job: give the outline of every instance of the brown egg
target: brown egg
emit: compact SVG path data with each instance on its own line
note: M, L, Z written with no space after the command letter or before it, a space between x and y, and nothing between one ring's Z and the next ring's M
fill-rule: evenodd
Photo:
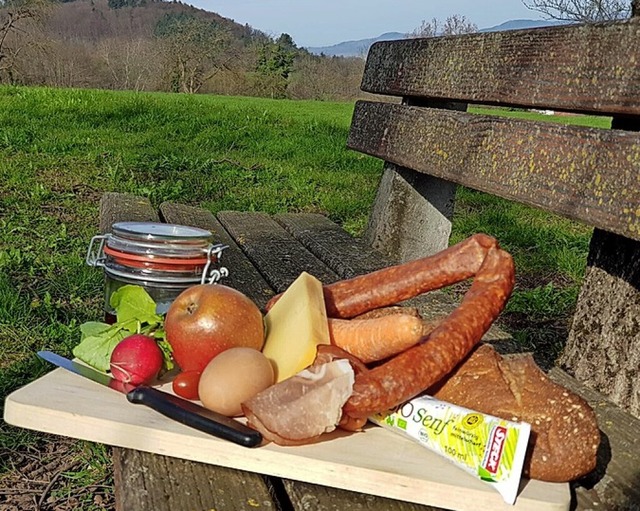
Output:
M224 351L212 359L204 369L200 378L198 388L199 397L204 407L229 417L242 415L241 403L253 397L261 391L274 384L274 371L270 361L259 350L243 347L235 347Z

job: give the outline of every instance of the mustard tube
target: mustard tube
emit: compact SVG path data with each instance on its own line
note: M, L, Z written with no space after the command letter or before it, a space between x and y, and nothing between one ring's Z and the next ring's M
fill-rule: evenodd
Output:
M530 425L526 423L509 421L461 407L424 395L413 399L389 411L377 414L369 418L371 422L408 437L453 462L461 468L493 486L508 504L514 504L517 496L525 456L530 432Z

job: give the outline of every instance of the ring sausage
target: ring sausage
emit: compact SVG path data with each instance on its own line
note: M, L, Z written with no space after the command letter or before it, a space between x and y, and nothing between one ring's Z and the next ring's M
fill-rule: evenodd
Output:
M457 282L475 274L474 282L457 308L429 334L424 342L399 354L387 362L366 372L357 375L352 395L343 408L345 414L353 418L363 418L375 413L389 409L415 396L437 382L452 370L476 345L503 309L513 289L515 272L512 258L508 253L498 248L494 239L483 235L477 235L429 259L437 266L427 273L414 268L410 270L421 274L423 280L400 274L402 266L392 268L397 285L389 292L387 282L376 287L367 282L379 294L371 293L371 299L366 299L364 307L376 306L382 301L408 298L407 286L411 289L411 296L426 291L424 281L428 281L429 285L439 287ZM357 302L344 297L344 286L334 285L331 295L333 308L343 314L354 314L354 310L361 309ZM361 301L366 289L360 285L356 292ZM380 300L380 294L384 294L384 300ZM388 272L384 278L391 278Z

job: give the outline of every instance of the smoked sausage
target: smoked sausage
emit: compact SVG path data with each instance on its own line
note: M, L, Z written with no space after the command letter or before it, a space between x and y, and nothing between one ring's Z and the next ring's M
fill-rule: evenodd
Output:
M424 292L425 280L432 286L440 287L457 282L475 274L475 279L459 306L432 331L423 342L399 354L385 363L356 376L352 395L343 408L343 413L351 418L360 419L391 408L417 395L436 383L455 368L480 340L503 309L512 291L515 277L514 265L510 254L500 249L494 239L483 235L476 235L428 259L436 266L429 270L411 268L422 275L418 278L395 275L397 287L381 283L373 287L374 293L367 293L362 279L356 288L355 294L366 304L358 306L358 300L351 300L346 294L345 285L334 286L331 294L333 310L346 315L362 313L362 309L387 300L398 300ZM384 279L393 278L386 272ZM371 287L371 279L366 284ZM371 278L370 274L363 279Z
M328 317L348 319L372 310L392 305L425 292L448 286L471 277L477 273L489 249L498 245L494 237L483 234L476 234L436 254L401 264L384 268L370 273L323 286L323 290ZM266 304L265 311L269 310L281 295L276 295Z

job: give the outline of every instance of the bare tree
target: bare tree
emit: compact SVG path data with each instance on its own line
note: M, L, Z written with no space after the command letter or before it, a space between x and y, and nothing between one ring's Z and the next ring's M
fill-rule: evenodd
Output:
M148 38L138 37L133 38L127 37L113 37L104 39L97 44L96 55L101 58L110 76L110 80L114 88L139 91L144 90L153 90L159 80L161 61L160 51L154 41Z
M585 23L590 22L599 22L618 19L623 19L629 17L632 11L632 5L637 13L639 0L631 1L625 0L523 0L523 4L529 9L537 11L541 13L549 18L564 21Z
M444 36L472 33L479 31L477 25L471 22L464 16L457 14L450 16L442 23L435 17L430 21L423 20L420 26L413 31L407 34L407 38Z
M233 54L229 52L230 40L228 31L223 27L211 22L191 16L172 18L159 35L164 44L164 49L168 63L172 90L178 92L197 93L205 83L214 77L218 72L226 67L233 59Z
M422 20L421 25L406 35L407 38L430 37L436 37L439 33L439 29L440 23L437 18L432 18L432 21Z
M292 76L292 80L287 90L287 98L292 99L304 99L350 101L362 96L360 85L365 63L364 59L356 57L323 57L302 52L296 59Z
M441 35L456 35L472 33L479 31L477 25L471 22L464 16L454 14L454 15L447 17L442 28Z
M12 76L14 66L17 59L24 46L28 41L28 37L21 37L27 33L28 26L39 19L43 11L45 4L44 0L27 0L20 2L11 2L0 0L0 78L4 75Z

